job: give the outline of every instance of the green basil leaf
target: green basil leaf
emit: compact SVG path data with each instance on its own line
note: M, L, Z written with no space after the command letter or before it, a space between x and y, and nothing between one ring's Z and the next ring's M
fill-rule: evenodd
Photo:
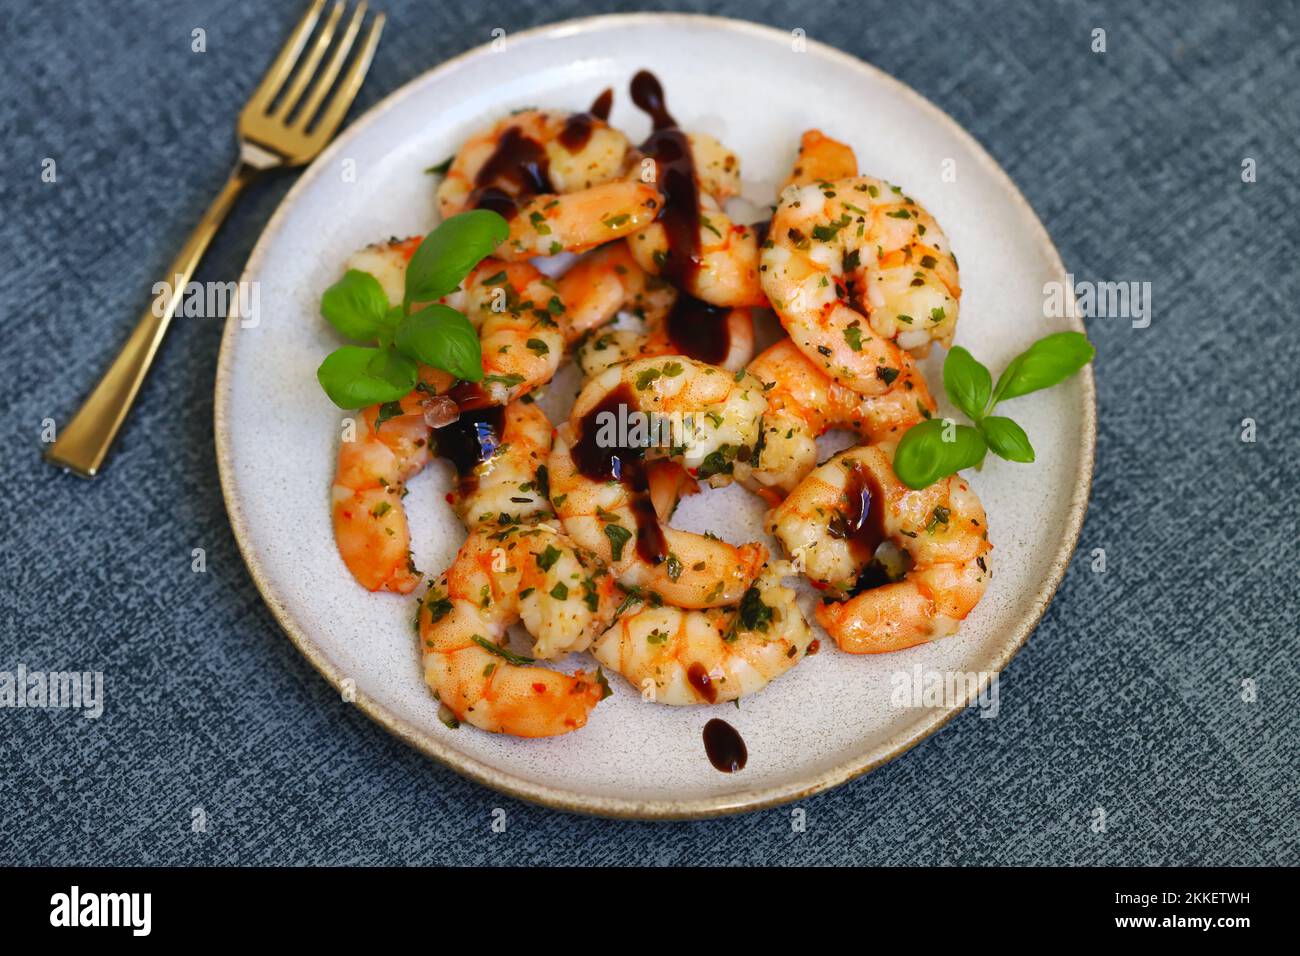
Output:
M503 217L489 210L473 210L448 218L426 236L409 261L406 274L404 305L409 308L411 303L435 300L455 290L476 265L495 250L509 235L509 226Z
M1057 385L1092 361L1096 351L1084 334L1076 332L1063 332L1047 336L1039 340L1010 363L999 378L993 396L993 404Z
M957 425L947 428L943 419L929 419L911 428L902 438L895 453L894 470L900 481L914 489L921 489L964 468L972 467L982 460L987 450L985 439L978 429L965 425ZM951 433L952 441L944 441L945 433Z
M410 358L393 349L380 348L367 366L366 373L375 378L386 382L395 387L405 388L403 395L413 390L418 379L418 366Z
M403 319L398 325L394 341L397 348L408 356L420 362L447 371L463 381L480 381L484 376L478 332L464 315L445 305L433 304Z
M1011 461L1029 463L1035 461L1035 453L1027 435L1018 423L1009 418L1000 416L989 416L980 423L980 428L983 433L989 448L997 455Z
M339 332L352 339L364 341L373 341L384 324L389 305L386 295L377 279L369 273L353 269L347 271L341 279L324 292L321 299L321 313Z
M318 380L328 396L340 408L351 410L400 399L411 391L417 381L418 367L409 358L391 350L353 346L344 346L331 353L317 370Z
M943 365L943 380L945 389L951 401L976 423L982 418L992 392L992 380L990 371L963 347L955 346L949 352Z

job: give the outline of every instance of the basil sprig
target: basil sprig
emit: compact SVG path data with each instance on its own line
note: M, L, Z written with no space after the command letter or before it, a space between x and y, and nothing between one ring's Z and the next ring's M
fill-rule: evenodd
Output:
M480 381L484 376L478 333L464 315L443 304L428 304L412 312L414 303L431 302L455 290L480 260L491 254L508 236L508 223L498 214L488 210L473 210L447 219L424 238L407 265L403 303L391 306L379 281L366 271L350 270L321 296L321 315L345 337L374 345L346 345L332 352L318 368L317 377L328 397L341 408L348 409L401 400L418 382L418 362L444 370L464 381Z
M959 424L950 420L929 419L912 427L902 438L895 453L894 470L901 481L913 489L921 489L960 470L982 464L988 450L1010 461L1029 463L1035 460L1034 448L1022 427L1010 418L991 414L1000 402L1051 387L1075 374L1092 360L1096 351L1081 332L1061 332L1044 337L1014 359L994 383L990 371L962 347L952 347L945 360L943 371L944 388L950 400L969 417L973 425Z

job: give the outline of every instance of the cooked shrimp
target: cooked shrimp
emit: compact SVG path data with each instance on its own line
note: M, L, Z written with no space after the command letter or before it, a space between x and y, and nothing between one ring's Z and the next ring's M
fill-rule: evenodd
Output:
M582 473L573 458L574 426L567 424L559 428L549 462L552 501L567 533L577 542L597 554L625 586L648 588L679 607L711 607L736 603L741 598L767 556L766 546L756 542L737 546L713 537L668 527L653 500L652 486L646 481L612 481L589 478Z
M550 381L561 362L567 339L566 307L553 282L528 262L506 262L490 258L482 260L472 271L459 290L444 298L445 303L462 312L478 328L484 376L471 398L461 401L471 406L502 405Z
M667 110L662 88L652 75L642 70L632 80L632 100L650 115L654 131L644 145L639 178L646 179L648 170L653 168L653 180L662 192L662 203L654 224L638 229L629 241L633 255L647 272L668 277L685 292L712 305L734 307L767 305L758 279L759 239L754 228L732 223L721 204L740 192L740 165L737 156L711 136L685 133Z
M506 262L490 257L479 262L459 288L440 301L465 314L479 331L485 379L468 404L477 406L505 404L549 381L558 367L571 335L565 302L556 285L532 265L521 262ZM403 300L406 268L423 237L416 237L373 244L350 257L346 266L368 272L378 280L393 304Z
M556 281L557 290L568 308L569 328L574 339L609 322L620 312L629 312L648 322L662 320L677 299L677 290L665 280L649 274L639 266L631 254L625 241L617 241L604 245L582 257Z
M673 258L684 254L671 248L669 233L661 222L656 222L630 236L627 241L633 255L640 266L653 275L669 274L690 294L713 305L728 307L767 306L767 300L760 282L760 231L754 227L733 222L713 197L700 193L699 200L697 247L687 254L692 260L689 266L679 267Z
M750 462L737 475L748 486L774 500L791 491L817 463L816 437L835 427L850 429L869 441L897 440L908 428L935 413L936 407L923 378L908 353L899 352L900 369L888 392L867 397L830 379L787 338L769 347L749 364L748 370L765 384L768 409L763 422L763 438Z
M985 556L990 549L985 511L965 480L953 475L917 492L902 484L893 473L894 442L848 449L817 468L768 516L768 527L811 580L832 595L816 609L817 619L844 650L854 653L875 653L901 649L952 634L981 597L990 577ZM844 602L833 599L851 594Z
M588 415L610 410L610 406L626 405L629 411L644 413L650 421L681 424L681 428L672 431L671 447L649 445L649 458L669 457L682 463L691 475L716 487L731 483L735 460L747 460L760 434L758 425L767 408L763 383L745 370L730 374L712 365L680 355L639 359L609 368L587 382L573 404L570 421L577 426Z
M575 352L575 358L586 377L595 376L615 364L642 358L682 354L689 351L689 338L684 343L669 316L645 323L641 330L622 328L599 331L582 341ZM755 334L751 310L745 308L718 309L714 315L684 317L684 325L715 322L720 328L708 333L710 349L716 342L718 354L708 354L709 363L731 372L740 371L753 356Z
M510 115L470 136L459 149L438 187L437 196L440 213L444 219L500 196L515 200L540 195L573 194L623 178L635 155L626 136L603 120L585 113L572 114L559 111L526 110ZM579 130L586 136L568 135Z
M898 369L898 348L924 354L932 342L949 345L956 325L960 292L957 265L942 231L927 211L890 184L869 177L854 178L790 187L783 192L762 255L762 286L794 342L835 380L865 394L880 394L890 386L881 370Z
M463 422L434 431L434 442L437 452L453 459L461 469L458 489L448 496L455 511L468 527L486 523L516 523L552 516L547 477L547 463L552 443L552 425L537 405L526 399L484 413L465 413ZM452 448L453 443L473 446L468 448Z
M359 582L371 590L411 591L421 579L409 556L409 532L402 502L406 482L429 463L431 431L454 422L462 411L502 405L551 380L566 346L565 307L549 280L528 263L508 263L487 259L478 265L460 289L443 300L466 313L479 330L485 378L475 386L460 386L456 400L446 394L455 383L450 374L422 367L420 386L399 402L364 409L355 422L355 433L341 442L332 499L335 534L340 556ZM407 263L421 241L421 236L371 245L349 259L349 267L367 270L379 280L393 301L402 301ZM523 425L535 411L513 410L507 417L507 428L519 427L523 434L543 433L545 445L533 444L543 462L549 447L549 423ZM506 507L494 500L495 514L528 515L537 508ZM480 505L474 496L457 503L463 516Z
M756 542L737 547L724 541L663 526L651 510L643 460L667 458L685 466L692 477L717 486L730 481L736 460L748 456L759 433L759 421L766 407L759 382L743 372L735 376L679 355L656 359L641 359L610 368L588 382L576 400L570 422L559 428L551 455L549 471L552 502L572 539L607 562L623 585L651 588L672 604L689 608L720 606L739 602L766 557L766 548Z
M814 128L802 134L798 155L790 175L782 186L782 191L791 185L802 186L813 183L835 181L859 175L856 157L851 147L826 136Z
M495 253L502 259L518 259L586 249L635 232L654 220L660 206L656 189L626 177L632 157L627 139L597 116L532 110L512 115L471 137L457 154L438 188L439 209L444 218L471 208L489 208L502 213L510 222L510 235ZM578 126L583 135L569 135Z
M672 705L712 704L730 701L755 693L807 655L813 632L795 601L795 593L780 582L789 565L781 563L765 565L736 607L688 610L646 599L637 610L622 615L591 647L598 661L619 673L655 702Z
M575 357L586 376L592 376L617 362L662 355L684 354L736 372L752 357L754 342L753 318L748 309L729 309L710 306L690 296L682 296L664 279L646 273L633 258L625 241L606 245L583 258L557 281L557 288L568 305L571 327L585 332L602 325L622 312L638 318L640 329L622 328L608 330L582 339Z
M535 639L534 654L543 659L586 648L605 629L614 612L614 582L597 559L575 547L567 537L544 524L483 526L472 532L449 570L430 588L421 603L418 622L426 682L435 695L457 718L485 730L525 737L554 736L580 728L607 691L602 678L581 671L571 675L533 665L533 659L517 656L503 645L510 625L521 619Z
M704 133L692 132L687 135L697 180L703 193L713 198L718 204L741 193L740 161L738 156L713 136Z
M390 304L402 304L405 293L405 277L408 264L424 237L416 236L403 239L394 239L369 245L351 255L345 265L345 270L357 270L369 273L378 280L387 297Z
M660 200L654 188L634 181L620 181L591 188L579 193L553 197L537 197L520 206L518 214L511 219L509 236L495 253L503 259L518 259L553 255L564 251L581 252L630 234L652 223L658 213Z
M339 554L358 582L369 589L410 593L421 579L410 557L410 538L403 502L406 482L425 467L431 458L429 439L432 428L456 416L455 404L443 395L454 382L449 374L428 368L421 368L421 386L397 403L367 408L355 419L340 443L332 496L333 525Z
M669 459L660 459L646 462L644 466L649 495L658 519L664 523L671 519L681 498L700 492L699 483L690 476L680 464Z

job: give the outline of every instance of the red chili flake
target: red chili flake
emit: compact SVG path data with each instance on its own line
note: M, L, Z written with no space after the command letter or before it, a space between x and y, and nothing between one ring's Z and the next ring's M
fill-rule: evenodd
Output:
M534 683L532 686L535 692L541 694L546 692L546 685L543 683Z

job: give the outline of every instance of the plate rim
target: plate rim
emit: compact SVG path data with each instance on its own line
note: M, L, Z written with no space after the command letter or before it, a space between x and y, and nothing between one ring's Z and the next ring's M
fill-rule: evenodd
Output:
M706 797L643 800L586 794L524 779L460 751L397 716L359 689L351 702L376 723L407 744L475 782L508 795L559 810L603 817L648 820L700 819L763 809L787 803L842 785L898 757L942 729L1004 669L1034 631L1056 593L1078 545L1090 496L1095 464L1097 406L1095 378L1091 363L1080 378L1083 389L1083 425L1078 451L1083 470L1071 496L1064 535L1030 610L1009 633L977 688L947 707L934 709L929 720L889 739L864 757L855 757L792 783ZM330 685L341 692L342 676L337 667L292 618L271 587L249 538L242 507L235 493L227 414L238 315L229 315L222 335L214 386L214 442L223 501L244 564L282 632ZM415 76L374 104L339 134L293 183L262 230L241 273L241 283L258 266L302 192L355 137L423 85L491 52L491 41L467 50ZM1066 276L1065 266L1048 231L1013 180L972 134L937 105L910 86L867 61L815 39L805 38L807 50L884 83L965 143L979 163L1008 189L1012 202L1027 212L1053 270ZM747 20L703 14L671 13L613 13L557 21L510 34L513 40L564 37L611 28L644 25L704 25L766 39L788 39L787 31ZM1065 312L1076 331L1086 331L1074 308Z

